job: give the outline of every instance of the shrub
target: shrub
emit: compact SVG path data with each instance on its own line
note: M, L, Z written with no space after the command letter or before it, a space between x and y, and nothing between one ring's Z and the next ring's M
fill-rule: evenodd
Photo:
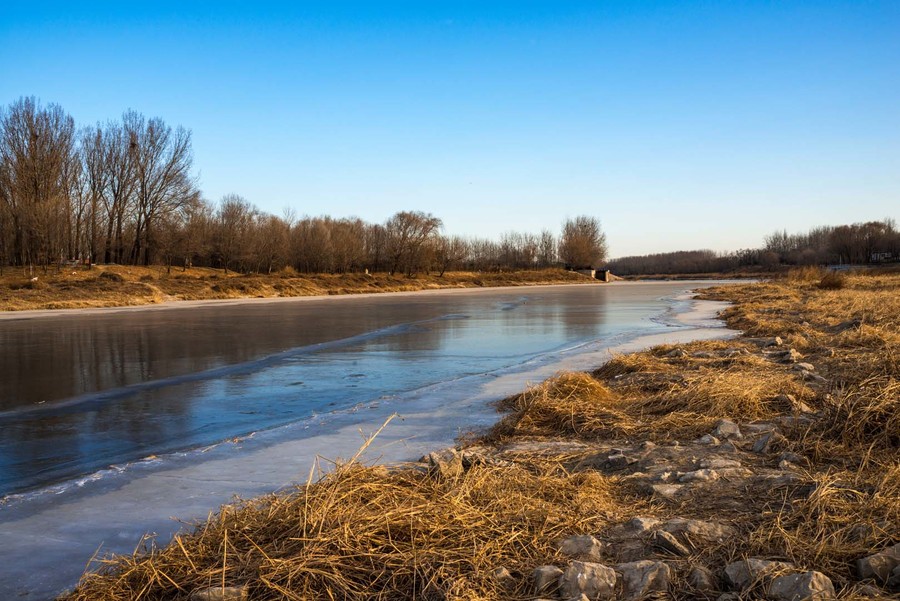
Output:
M107 281L114 282L124 282L125 278L121 275L115 272L103 271L99 276L99 278Z
M843 289L846 284L846 277L840 273L834 272L829 272L821 278L817 285L818 288L825 290L836 290Z

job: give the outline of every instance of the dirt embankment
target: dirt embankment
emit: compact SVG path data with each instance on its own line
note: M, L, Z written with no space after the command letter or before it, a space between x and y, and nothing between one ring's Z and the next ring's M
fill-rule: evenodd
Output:
M583 275L558 269L493 273L448 272L441 276L434 273L412 276L362 273L301 275L289 270L270 275L243 275L204 268L193 268L183 272L177 269L169 273L162 267L96 266L92 269L74 268L24 273L19 269L6 268L0 279L0 311L128 306L185 300L297 297L305 296L417 291L433 289L597 282Z
M724 315L730 325L746 332L743 338L660 347L614 359L593 373L563 374L501 403L508 415L487 435L430 455L419 464L392 469L345 464L318 482L288 493L227 507L193 533L149 553L109 560L101 573L88 575L68 600L301 599L760 599L899 598L900 575L900 276L831 276L809 271L775 282L723 287L704 294L736 303Z

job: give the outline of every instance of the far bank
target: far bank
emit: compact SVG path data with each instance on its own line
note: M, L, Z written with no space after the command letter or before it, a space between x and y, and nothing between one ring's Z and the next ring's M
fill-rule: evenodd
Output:
M239 274L206 268L168 271L164 266L137 267L109 265L84 268L51 269L26 273L21 270L5 270L0 279L0 311L51 310L131 306L183 301L294 297L431 290L454 288L470 288L556 284L592 284L600 282L585 275L561 269L551 269L496 272L454 272L423 274L412 276L382 273L299 274L290 269L271 274Z

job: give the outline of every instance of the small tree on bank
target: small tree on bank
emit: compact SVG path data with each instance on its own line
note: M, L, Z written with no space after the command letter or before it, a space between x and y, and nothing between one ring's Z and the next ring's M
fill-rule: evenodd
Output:
M559 251L560 259L570 268L587 268L600 266L605 260L607 256L607 248L606 235L602 230L598 219L590 216L578 216L573 219L569 219L564 223L559 244Z

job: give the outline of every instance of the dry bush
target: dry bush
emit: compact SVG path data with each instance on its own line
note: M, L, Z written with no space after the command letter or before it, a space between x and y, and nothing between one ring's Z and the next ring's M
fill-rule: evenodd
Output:
M836 272L829 272L818 282L817 287L824 290L838 290L843 289L846 285L846 277Z
M783 279L789 284L806 284L818 282L830 272L819 266L802 266L804 267L792 268L786 273Z
M113 271L102 271L98 277L102 280L110 282L114 282L118 283L125 282L125 277Z
M575 436L593 438L604 436L620 436L629 431L634 424L623 411L621 400L596 379L585 373L563 373L539 385L533 386L523 393L506 399L499 404L499 409L513 412L494 427L491 437L502 438L517 435L542 436Z
M126 601L185 599L193 589L249 583L252 600L360 599L521 599L530 597L532 568L554 560L554 543L560 536L600 529L612 519L620 519L620 509L630 502L617 496L609 481L597 473L534 472L516 467L474 466L457 478L444 479L414 470L389 471L348 465L312 485L288 495L274 495L227 507L192 534L179 537L165 548L106 561L99 573L87 574L66 601ZM505 566L517 579L509 587L491 577L492 569Z

